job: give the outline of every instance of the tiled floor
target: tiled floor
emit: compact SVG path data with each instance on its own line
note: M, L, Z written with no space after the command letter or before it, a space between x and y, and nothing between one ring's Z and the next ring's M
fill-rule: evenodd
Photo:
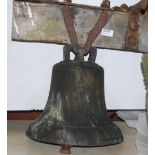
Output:
M27 127L30 122L28 121L8 121L8 155L63 155L59 153L60 146L41 143L31 140L25 136L25 131ZM72 147L71 149L72 155L137 155L136 148L134 140L134 138L136 131L135 129L129 128L126 126L124 122L116 122L116 123L121 129L124 136L124 142L121 144L111 146L103 147Z

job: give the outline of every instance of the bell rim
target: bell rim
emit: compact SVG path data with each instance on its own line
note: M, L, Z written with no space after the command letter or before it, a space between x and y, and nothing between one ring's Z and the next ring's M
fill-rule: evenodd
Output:
M54 145L66 145L78 147L102 147L114 145L121 144L124 140L123 136L122 135L118 138L120 139L114 140L116 141L112 142L111 141L113 141L112 139L110 140L110 143L109 141L108 143L106 139L103 143L97 144L80 144L82 145L78 144L68 143L58 142L54 142L54 141L58 140L53 138L53 142L51 142L44 140L40 140L33 138L26 134L26 136L32 140L42 143Z

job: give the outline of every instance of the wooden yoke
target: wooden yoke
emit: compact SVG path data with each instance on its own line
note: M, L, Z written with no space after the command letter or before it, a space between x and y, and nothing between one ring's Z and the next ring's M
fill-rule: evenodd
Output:
M133 6L129 7L127 5L123 5L119 7L110 8L109 6L103 5L100 7L86 5L76 4L68 2L61 2L57 0L14 0L13 9L13 15L12 38L13 41L36 42L61 44L63 45L70 44L74 45L75 51L79 52L79 46L81 51L86 51L85 56L89 50L91 46L104 49L112 49L124 51L138 52L143 53L147 53L148 49L148 25L147 0L143 0L137 4ZM68 20L65 15L72 17L72 20ZM71 9L69 12L67 8ZM108 2L107 0L104 3L104 4ZM65 21L64 16L66 19Z

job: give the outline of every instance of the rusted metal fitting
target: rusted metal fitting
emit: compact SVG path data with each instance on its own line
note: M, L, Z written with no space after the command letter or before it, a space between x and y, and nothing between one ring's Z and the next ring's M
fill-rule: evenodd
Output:
M138 21L137 15L133 15L130 17L129 24L129 29L133 30L137 30L139 25L137 19Z
M136 45L136 42L137 40L135 36L129 36L127 41L129 45L134 46Z
M131 14L132 13L141 13L142 10L146 10L148 5L148 0L141 0L141 1L134 5L129 7L125 4L122 4L119 8L118 6L114 7L114 10L117 11Z
M73 16L71 11L71 7L70 9L69 5L65 5L62 7L62 11L64 19L64 20L66 27L70 40L71 43L73 47L75 53L78 53L79 47L77 35L75 30ZM66 2L70 4L71 0L67 0L69 2Z
M108 8L110 8L110 1L108 0L103 0L102 4L101 2L101 7Z
M104 8L101 12L100 16L97 21L95 25L91 30L88 35L88 37L84 47L84 51L85 53L84 52L85 55L88 54L89 51L94 41L102 30L102 29L106 24L108 20L108 14L107 10L104 10ZM110 8L110 1L108 0L104 0L101 5L101 7L108 8Z
M146 9L148 4L148 0L141 0L141 9L144 10Z
M146 14L145 13L146 11L147 13L148 4L148 0L142 0L136 4L132 6L130 6L130 10L132 10L129 12L134 13ZM142 13L142 12L143 12L143 13Z
M104 10L102 10L102 11L99 18L98 19L95 25L89 33L88 36L88 38L85 44L84 49L86 55L89 51L94 41L102 30L102 29L106 24L108 20L108 12Z
M133 30L137 30L138 28L138 23L134 21L129 21L129 28Z
M143 0L134 5L130 7L129 7L128 11L129 15L129 18L127 30L125 38L125 48L129 50L137 50L138 48L139 38L138 40L139 36L138 32L139 24L139 20L141 13L141 4L144 3Z
M63 145L60 150L59 152L65 154L71 154L70 148L71 147L67 145Z
M139 38L138 34L139 20L140 15L138 12L137 14L131 13L129 17L128 26L125 38L125 48L129 50L136 50L138 47L138 42L139 42L138 38Z

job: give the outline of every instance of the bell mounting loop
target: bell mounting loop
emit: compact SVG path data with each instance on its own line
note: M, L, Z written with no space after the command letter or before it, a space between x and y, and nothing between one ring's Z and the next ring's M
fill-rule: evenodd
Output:
M78 61L83 61L84 60L84 56L85 56L89 54L88 61L89 62L95 63L97 52L97 48L95 47L91 47L88 53L86 54L83 53L85 52L80 52L76 53L74 50L74 49L72 45L65 45L63 48L63 60L66 61L70 61L70 52L73 52L75 56L75 59L73 60ZM82 48L81 51L83 50Z
M70 52L73 52L75 55L75 52L73 46L69 45L65 45L63 48L63 60L66 61L70 61Z
M95 63L97 54L97 48L95 47L91 47L89 53L88 62L90 62Z

